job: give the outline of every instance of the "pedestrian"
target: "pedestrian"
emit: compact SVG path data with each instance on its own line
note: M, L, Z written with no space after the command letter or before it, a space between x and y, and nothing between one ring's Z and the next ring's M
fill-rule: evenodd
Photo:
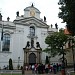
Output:
M28 70L28 66L26 65L25 69L26 67L26 70Z
M48 64L46 64L45 67L45 72L48 73Z
M35 66L35 72L37 75L38 71L38 64L33 65Z
M32 73L36 72L35 71L35 67L33 63L32 68Z
M39 64L38 67L38 74L41 74L41 64Z
M56 64L57 72L59 71L59 67L58 63Z
M56 66L54 62L53 69L55 75L56 73Z
M48 64L49 74L51 72L51 68L50 64Z
M22 75L24 75L24 67L20 67L22 68Z

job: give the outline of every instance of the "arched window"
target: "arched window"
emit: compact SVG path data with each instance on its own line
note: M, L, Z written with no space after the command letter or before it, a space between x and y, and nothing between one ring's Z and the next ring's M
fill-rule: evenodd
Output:
M2 51L9 51L10 47L10 35L7 33L3 35L3 44Z
M35 28L36 27L32 26L30 28L30 36L35 36Z

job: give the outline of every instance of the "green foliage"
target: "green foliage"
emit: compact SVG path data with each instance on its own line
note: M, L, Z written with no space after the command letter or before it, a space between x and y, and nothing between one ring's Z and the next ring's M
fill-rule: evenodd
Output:
M48 46L44 51L50 54L51 54L52 57L54 57L54 56L63 54L62 46L64 46L68 40L68 36L64 34L63 30L61 28L59 32L55 32L51 35L48 35L45 40L45 42ZM65 55L66 53L66 51L68 50L64 50Z
M62 6L58 8L62 11L61 12L60 11L58 15L59 17L59 18L63 19L63 22L66 22L66 25L70 33L72 33L72 35L75 35L75 0L59 0L59 3L58 4Z
M9 62L9 70L13 70L12 59L10 57Z

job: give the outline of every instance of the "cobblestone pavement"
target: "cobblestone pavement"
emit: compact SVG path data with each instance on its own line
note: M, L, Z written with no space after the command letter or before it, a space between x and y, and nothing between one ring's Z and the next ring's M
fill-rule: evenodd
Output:
M32 71L25 71L25 75L62 75L61 72L59 72L56 74L51 73L45 74L32 74Z
M30 70L26 71L25 69L25 75L62 75L61 72L59 72L56 74L51 73L45 74L32 74L32 71ZM18 73L22 74L22 71L20 70L0 70L0 74L5 73L10 73L10 74L14 73ZM67 68L66 71L66 75L68 75L72 70L73 72L73 68Z

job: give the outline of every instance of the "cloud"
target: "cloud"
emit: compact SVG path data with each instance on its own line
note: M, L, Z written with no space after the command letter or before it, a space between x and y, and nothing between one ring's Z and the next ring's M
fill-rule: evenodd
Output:
M59 0L0 0L0 8L3 16L3 20L7 20L5 19L9 16L11 21L13 21L16 17L16 12L19 11L21 16L22 14L23 16L24 12L23 10L27 7L31 5L31 3L33 3L35 7L39 9L41 13L40 15L42 19L45 15L47 20L48 25L53 24L55 24L57 21L57 23L62 25L63 26L59 26L60 28L65 26L63 25L61 23L62 20L58 18L59 8L58 4Z

